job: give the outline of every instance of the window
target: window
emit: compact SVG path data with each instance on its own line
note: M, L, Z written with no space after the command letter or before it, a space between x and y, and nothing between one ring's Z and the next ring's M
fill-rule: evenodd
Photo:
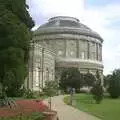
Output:
M91 59L94 60L95 60L95 52L92 52L91 55Z
M75 53L73 51L70 52L71 56Z
M62 51L58 51L58 55L62 55Z
M85 52L81 52L81 58L84 59L85 59Z

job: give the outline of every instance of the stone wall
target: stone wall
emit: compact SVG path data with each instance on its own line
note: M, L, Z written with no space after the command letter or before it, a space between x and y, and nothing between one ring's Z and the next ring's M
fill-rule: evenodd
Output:
M73 58L84 59L88 59L98 61L102 61L102 47L101 43L100 43L96 41L96 42L81 39L81 38L78 40L70 39L70 41L68 37L68 39L58 39L52 38L54 39L46 40L39 40L39 44L44 46L50 49L53 49L54 50L56 55L59 57ZM37 40L36 41L37 43Z
M38 44L34 43L32 43L31 46L30 56L29 65L29 75L28 79L25 84L26 87L31 89L35 91L41 90L44 87L46 79L47 80L54 80L55 78L55 55L53 51L51 51L44 47Z

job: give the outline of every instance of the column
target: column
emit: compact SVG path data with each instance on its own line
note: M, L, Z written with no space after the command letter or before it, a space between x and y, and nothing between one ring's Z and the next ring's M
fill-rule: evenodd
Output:
M43 90L43 85L44 79L43 81L44 77L43 74L44 76L44 48L42 48L42 54L41 67L42 75L41 76L42 80L41 81L42 85L41 86Z
M77 40L76 43L76 58L79 58L79 40Z
M87 52L88 50L87 54L87 58L90 59L90 45L88 40L87 45L88 43L88 47Z
M98 43L96 43L96 56L97 60L99 60L98 57L99 59L98 54Z
M100 61L102 61L102 45L100 43Z
M31 79L31 84L30 82L31 86L30 88L33 90L33 86L34 74L34 55L35 47L35 43L33 41L32 46L32 55L31 53L32 57L32 71L31 69L32 73L31 76L32 74Z
M67 52L66 54L67 50L67 40L64 40L65 48L64 58L65 56L66 58Z

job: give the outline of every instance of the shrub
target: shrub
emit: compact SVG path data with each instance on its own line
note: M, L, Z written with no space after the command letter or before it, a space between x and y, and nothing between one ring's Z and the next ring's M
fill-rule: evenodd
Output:
M93 95L93 99L97 100L96 101L96 103L100 103L102 101L103 97L103 87L100 85L96 83L91 90L91 92Z
M79 71L77 68L68 68L64 70L61 75L61 80L60 78L59 84L60 88L66 92L67 92L67 89L70 88L80 89L83 85L83 76Z
M43 91L46 95L51 97L52 96L57 95L58 89L58 85L56 81L52 80L51 81L47 81L45 82L45 86Z
M93 86L91 90L91 92L93 95L93 99L95 99L97 104L101 103L101 102L103 98L103 91L104 93L103 86L101 84L101 78L98 71L97 71L96 75L96 79L97 79Z
M45 117L43 113L39 112L34 112L36 113L32 113L32 114L28 116L29 115L22 115L22 114L18 116L12 117L8 117L0 118L0 120L44 120Z
M33 113L31 116L32 120L44 120L45 116L41 113L39 112L35 112L37 113Z
M29 99L34 98L36 98L34 96L34 92L32 90L28 89L26 89L24 95L24 97Z
M91 73L88 72L88 73L84 75L84 85L89 87L93 86L95 81L96 81L95 76Z

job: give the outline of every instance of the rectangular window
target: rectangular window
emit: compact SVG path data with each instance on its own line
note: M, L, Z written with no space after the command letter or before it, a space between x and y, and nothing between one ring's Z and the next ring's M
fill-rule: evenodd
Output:
M85 59L85 52L81 52L81 58L84 59Z

